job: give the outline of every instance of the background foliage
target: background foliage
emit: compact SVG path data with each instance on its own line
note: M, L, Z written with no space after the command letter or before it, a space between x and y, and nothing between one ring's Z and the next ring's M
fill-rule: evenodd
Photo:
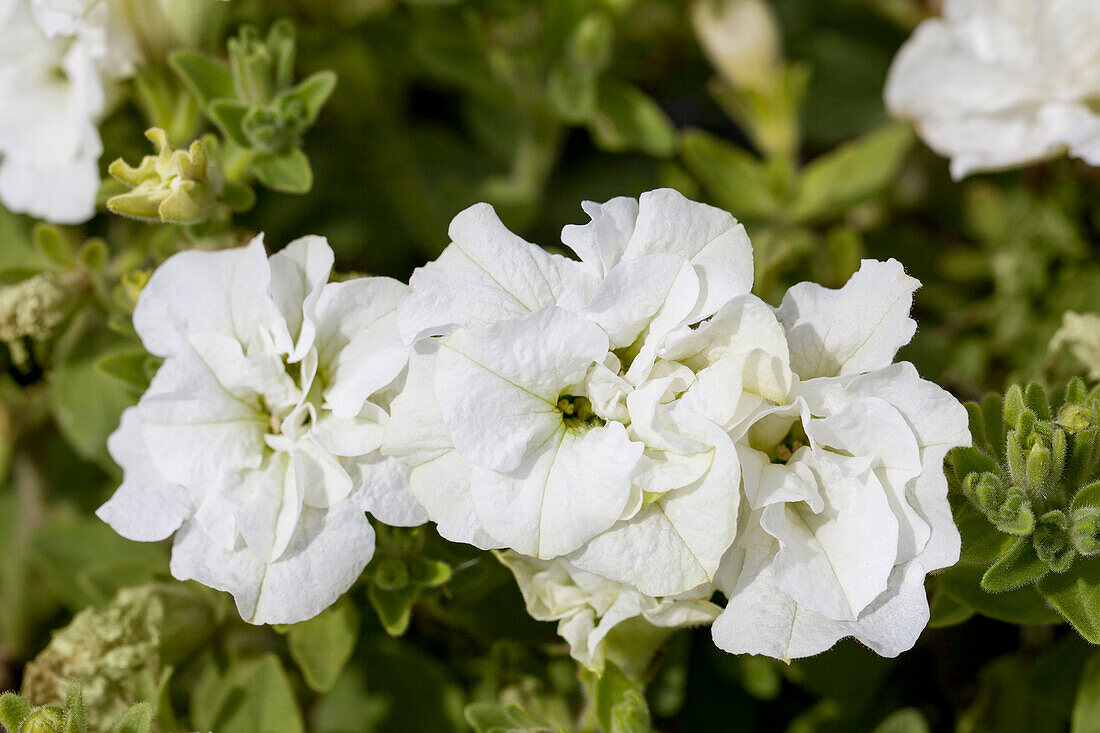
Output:
M881 92L892 54L931 7L917 0L775 0L785 58L775 86L765 91L739 88L707 62L680 0L233 0L232 21L219 38L203 38L194 52L226 59L225 42L245 21L262 30L287 17L297 30L297 81L332 69L339 82L312 127L286 145L243 139L257 199L226 189L226 204L247 212L202 225L172 227L101 215L85 228L47 228L0 209L0 286L46 272L68 292L63 320L49 338L9 343L0 356L0 689L20 689L37 704L66 705L64 677L82 676L89 726L106 728L136 702L150 703L161 731L504 731L572 724L609 730L728 731L1100 730L1100 655L1029 587L991 595L979 585L986 566L1009 546L978 518L964 524L964 563L929 580L934 619L914 651L887 661L849 640L823 655L791 664L718 652L702 630L676 633L654 663L645 687L613 671L598 680L579 673L552 626L530 620L510 574L489 555L442 541L431 528L381 531L375 560L346 598L314 620L286 628L250 627L239 620L223 595L169 579L166 547L124 541L91 514L120 480L104 446L124 407L134 402L157 365L145 355L127 323L135 294L150 269L181 246L228 246L261 229L274 244L311 232L329 237L340 270L406 277L441 252L451 216L475 201L491 201L512 230L553 248L563 225L584 219L578 204L667 186L729 210L746 225L757 251L756 293L772 303L789 284L807 278L838 287L866 256L899 259L924 285L915 298L919 332L900 356L965 400L1003 392L1013 379L1035 379L1059 395L1069 377L1089 371L1064 350L1047 348L1066 311L1100 311L1100 172L1063 160L953 184L942 161L884 113ZM157 124L182 148L204 131L232 138L210 101L172 107L189 92L167 66L132 83L134 95L104 123L105 163L119 157L134 163L150 152L141 132ZM969 511L960 484L953 499L962 517ZM303 183L299 145L314 185Z

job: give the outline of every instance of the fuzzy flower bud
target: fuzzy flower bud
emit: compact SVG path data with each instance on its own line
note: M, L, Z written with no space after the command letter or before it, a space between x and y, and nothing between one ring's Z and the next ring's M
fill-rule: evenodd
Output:
M0 341L13 342L25 336L40 340L49 337L62 319L66 296L65 292L52 275L40 274L0 289Z
M64 710L56 706L38 707L30 713L20 728L20 733L61 733L64 729Z
M66 690L72 681L82 681L87 722L94 729L118 718L134 703L143 676L155 683L159 679L163 665L176 662L204 641L213 629L214 613L199 595L178 587L153 584L123 590L103 608L88 608L77 614L69 625L54 633L49 645L26 666L21 693L33 704L64 705Z
M114 213L139 219L177 224L192 224L204 220L221 191L221 181L214 166L209 161L206 149L200 141L194 141L187 151L173 149L169 143L165 131L159 128L151 128L145 134L157 150L157 154L146 156L135 169L120 159L115 160L108 169L110 174L123 183L133 187L133 191L111 197L106 204Z

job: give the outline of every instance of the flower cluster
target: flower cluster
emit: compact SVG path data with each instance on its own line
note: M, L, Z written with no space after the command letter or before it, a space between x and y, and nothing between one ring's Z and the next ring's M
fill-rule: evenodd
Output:
M1090 0L945 0L942 17L923 22L895 58L885 89L886 104L897 117L914 120L923 139L936 151L951 158L951 174L959 179L973 172L1011 167L1046 158L1066 151L1092 165L1100 164L1100 66L1096 61L1100 52L1100 5Z
M840 291L805 283L793 287L776 309L752 295L753 253L745 228L726 212L659 190L584 207L592 221L564 228L562 240L578 258L549 253L509 232L488 205L475 205L455 217L443 255L413 274L408 287L375 277L326 285L332 254L318 238L303 239L267 260L259 240L240 250L180 253L155 272L139 299L134 324L150 352L166 358L151 387L110 442L127 480L100 514L129 537L156 540L178 529L172 564L174 574L233 591L243 616L257 622L305 618L327 605L352 582L373 550L365 509L385 523L413 524L430 519L448 540L496 550L516 575L533 617L556 620L576 659L596 669L640 645L641 631L711 622L718 647L788 659L823 651L843 636L855 636L882 654L895 655L913 644L928 618L923 576L955 562L960 552L941 464L948 449L970 443L963 406L894 357L916 330L908 315L916 283L896 261L867 261ZM716 589L729 599L724 611L709 602Z

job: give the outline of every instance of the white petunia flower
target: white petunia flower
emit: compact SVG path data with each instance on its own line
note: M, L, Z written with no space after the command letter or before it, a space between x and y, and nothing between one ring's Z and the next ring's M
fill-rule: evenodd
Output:
M882 655L894 656L911 647L928 621L928 608L922 584L927 572L952 565L959 557L959 536L951 515L942 463L949 449L970 443L966 411L952 396L920 377L909 363L892 364L896 351L912 337L916 325L908 315L916 282L893 260L886 262L867 261L842 289L833 291L806 282L790 289L776 313L789 343L792 377L789 394L777 405L763 405L749 419L731 422L741 464L745 496L750 508L715 583L730 600L711 630L717 646L728 651L789 659L823 652L844 636L854 636Z
M707 584L675 597L656 598L644 595L633 589L579 569L562 559L539 560L506 551L497 556L514 574L531 616L540 621L558 621L558 633L569 644L571 657L599 675L609 660L630 674L641 673L660 642L675 628L705 625L713 621L721 610L708 600L714 589Z
M233 593L242 617L254 623L293 623L316 615L352 585L373 554L374 533L363 511L393 525L416 525L427 517L407 491L407 468L379 453L390 393L406 367L407 349L398 341L394 310L406 286L382 277L327 283L334 255L323 237L303 237L268 259L260 236L243 248L215 252L185 251L170 258L148 280L134 312L134 326L149 352L166 359L136 407L125 411L120 429L109 439L109 450L125 471L123 485L97 513L122 535L137 540L160 540L177 530L171 566L174 577L194 580Z
M79 223L92 217L100 181L98 159L103 150L96 125L107 113L116 82L132 74L136 55L132 39L112 15L109 3L75 3L84 6L78 17L60 18L60 5L75 4L41 0L0 0L0 98L5 101L0 107L0 201L10 209L59 223Z
M886 105L896 117L913 120L921 136L932 149L951 158L951 174L959 179L973 172L1013 167L1066 152L1095 166L1100 163L1100 5L1092 0L946 0L942 17L923 22L895 58L885 86Z
M404 391L395 401L383 451L412 463L411 489L447 538L487 547L506 547L540 560L568 556L573 564L651 596L672 596L710 582L734 536L739 499L737 454L728 436L709 420L679 405L699 378L693 368L661 356L674 335L712 315L734 298L751 298L752 254L744 229L728 213L687 200L672 190L659 190L634 198L584 205L593 221L564 231L562 240L580 256L580 262L547 253L505 230L488 205L477 205L457 216L450 229L452 243L438 260L416 272L398 309L399 329L416 350ZM744 356L736 343L727 352Z

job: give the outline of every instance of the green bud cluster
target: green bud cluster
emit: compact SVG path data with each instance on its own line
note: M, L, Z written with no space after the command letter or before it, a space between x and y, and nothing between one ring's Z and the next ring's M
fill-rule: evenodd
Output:
M367 569L369 599L386 631L393 636L401 636L408 627L412 607L424 592L442 585L451 579L452 570L449 564L424 556L425 538L421 528L403 529L377 525L378 537L375 556Z
M186 151L173 149L168 141L166 132L159 128L150 128L145 134L157 150L156 155L146 155L137 167L132 167L120 159L115 160L108 168L110 175L131 188L129 192L111 197L107 202L108 208L114 213L142 220L178 224L195 224L207 218L222 192L223 187L220 174L211 162L204 144L196 139Z
M967 404L974 446L955 449L951 455L955 478L964 495L999 531L1018 536L1017 545L992 567L982 585L997 590L1035 580L1049 572L1066 573L1079 556L1100 555L1100 387L1089 390L1080 378L1071 380L1058 404L1051 404L1043 387L1035 382L1010 387L1004 396L990 396L981 405Z
M10 692L0 695L0 725L10 733L88 733L89 725L84 704L84 685L79 682L72 682L65 688L64 707L51 705L35 707L22 697ZM109 733L153 733L154 707L147 701L126 708L111 725L91 728Z
M332 71L320 71L295 84L296 32L290 20L281 20L273 24L265 37L254 27L246 25L228 43L228 63L189 51L179 51L171 55L170 64L199 102L204 112L236 149L244 151L252 173L268 188L293 193L305 193L312 186L312 174L308 160L300 148L304 134L315 122L320 111L335 87L336 77ZM229 170L229 177L235 180L235 171Z

